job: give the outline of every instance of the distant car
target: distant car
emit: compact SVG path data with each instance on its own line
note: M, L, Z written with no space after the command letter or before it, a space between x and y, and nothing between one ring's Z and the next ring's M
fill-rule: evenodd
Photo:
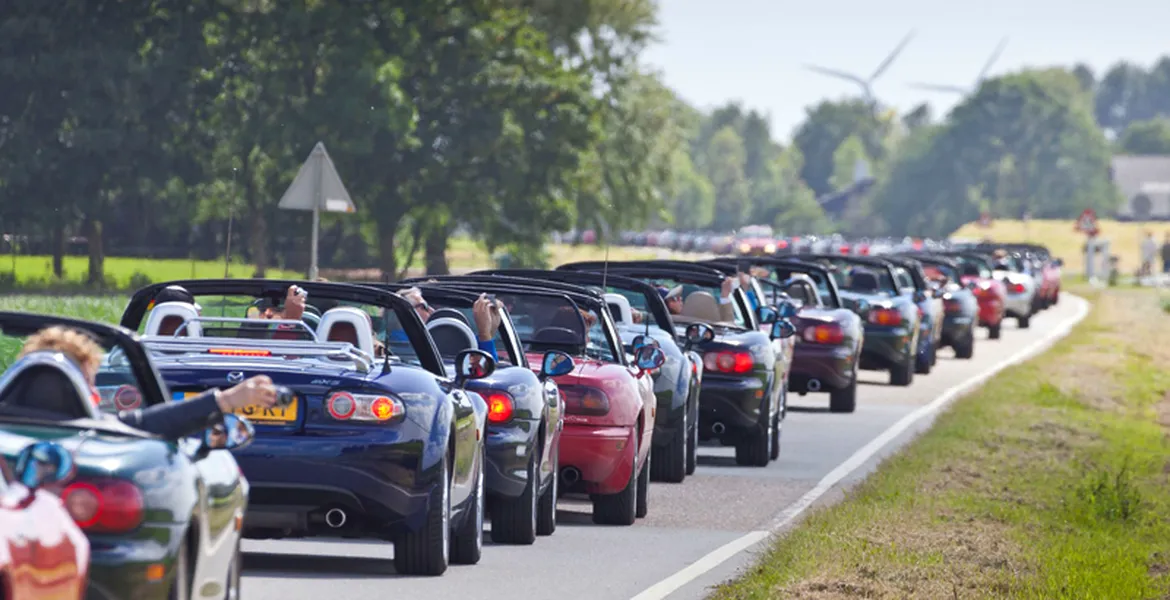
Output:
M974 330L978 326L980 309L979 302L974 292L975 284L963 285L960 262L946 257L927 254L910 254L914 259L922 263L924 271L928 278L937 284L936 291L943 301L945 313L940 338L940 347L951 347L954 351L957 359L969 359L973 357L975 342Z
M242 449L251 442L253 430L247 419L227 414L221 428L214 427L198 438L163 439L125 425L102 411L152 406L167 402L167 386L159 379L147 351L129 330L77 319L18 313L0 313L0 330L7 336L27 336L47 327L59 325L88 333L106 352L96 379L100 403L96 406L83 373L61 354L52 352L33 353L12 365L0 381L0 413L9 418L0 439L0 454L12 461L27 444L43 440L60 444L71 450L77 473L60 493L69 512L90 541L91 560L87 597L97 599L133 598L138 599L186 598L204 589L214 589L226 595L238 595L242 562L239 550L240 529L250 489L230 451ZM60 389L52 403L26 394L25 389Z
M916 374L929 374L937 360L937 352L940 347L945 314L945 306L940 294L936 293L927 280L921 264L914 259L896 255L887 255L881 257L893 263L897 267L894 271L895 280L903 294L910 295L919 307L921 319L920 324L921 330L916 365Z
M57 598L63 600L81 600L86 594L90 555L90 544L54 490L68 484L75 470L71 453L55 442L40 441L31 443L16 454L14 475L0 458L0 598L7 600L35 600L45 598ZM0 439L10 435L5 429L10 425L28 425L28 421L6 414L0 404Z
M449 368L407 299L370 287L336 283L237 279L176 281L144 287L133 296L122 318L123 327L144 327L144 341L176 399L262 373L296 392L291 405L242 412L256 422L256 440L235 455L253 487L243 528L249 537L272 538L329 535L382 539L394 543L394 567L401 574L442 575L450 563L475 564L481 555L485 500L484 442L488 405L478 394L463 389L468 381L490 376L496 367L492 357L477 349L461 352ZM261 300L280 306L292 284L301 287L321 316L315 330L303 321L269 321L246 317L249 307ZM181 285L193 295L204 314L185 302L165 302L147 310L155 295L168 285ZM170 336L161 333L173 318L182 324Z
M961 283L975 294L979 307L979 325L988 329L990 339L1000 339L1003 319L1007 316L1007 292L1005 284L993 275L990 263L984 255L962 251L945 251L938 254L954 259L959 263Z

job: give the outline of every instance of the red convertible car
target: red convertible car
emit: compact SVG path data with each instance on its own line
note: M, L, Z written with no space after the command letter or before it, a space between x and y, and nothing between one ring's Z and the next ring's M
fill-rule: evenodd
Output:
M62 446L49 442L37 442L25 448L18 456L15 470L19 477L13 477L0 457L0 598L7 600L80 600L86 593L90 553L89 542L59 498L50 488L67 483L74 470L71 455ZM0 436L7 435L0 428Z
M979 326L989 329L989 339L998 339L1001 334L1001 326L1006 313L1007 290L1003 282L994 277L991 267L983 257L977 254L962 252L940 252L941 255L950 257L960 263L961 283L975 294L979 307Z

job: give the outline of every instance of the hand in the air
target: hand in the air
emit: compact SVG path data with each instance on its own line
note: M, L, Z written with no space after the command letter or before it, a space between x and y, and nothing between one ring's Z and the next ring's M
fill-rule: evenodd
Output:
M250 406L258 406L264 408L269 408L275 405L277 401L277 389L268 375L257 375L246 380L229 389L221 391L217 399L221 412L228 413Z
M292 285L287 291L283 310L281 316L282 319L289 320L301 320L306 306L306 298L296 292L299 290L298 286Z
M732 292L734 279L730 277L724 279L721 285L721 294L724 299L730 298Z
M502 315L494 300L488 298L486 294L482 294L475 302L473 306L473 314L476 324L478 337L480 341L487 341L492 340L501 323Z

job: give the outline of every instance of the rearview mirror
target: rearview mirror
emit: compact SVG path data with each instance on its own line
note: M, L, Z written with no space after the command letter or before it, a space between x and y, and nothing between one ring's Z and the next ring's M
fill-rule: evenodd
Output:
M640 370L648 371L656 369L662 366L665 362L665 354L658 346L645 345L636 352L635 364Z
M486 352L477 349L463 350L455 356L456 382L461 383L468 380L475 380L489 377L496 370L496 361Z
M786 320L780 320L772 324L771 339L786 339L793 336L796 332L796 327L790 322Z
M643 346L648 345L659 347L659 342L649 335L639 334L632 339L631 346L631 351L635 353Z
M49 485L64 483L71 479L74 474L75 464L71 453L63 447L53 442L41 441L32 444L26 447L16 456L15 467L15 473L22 485L31 490L37 489Z
M553 350L545 353L543 358L540 376L543 379L565 375L571 372L575 366L573 359L570 355L562 351Z
M685 333L686 342L689 346L712 341L715 337L715 333L712 327L703 323L693 323L686 328Z
M757 307L757 314L760 324L767 325L776 322L779 317L778 311L772 307L764 306Z
M784 319L789 319L796 315L800 307L797 304L795 300L785 300L777 305L777 310L779 318Z
M229 450L241 449L249 445L254 440L254 428L250 421L243 417L233 414L224 414L222 423L218 423L205 430L203 441L205 447L210 450L224 449Z

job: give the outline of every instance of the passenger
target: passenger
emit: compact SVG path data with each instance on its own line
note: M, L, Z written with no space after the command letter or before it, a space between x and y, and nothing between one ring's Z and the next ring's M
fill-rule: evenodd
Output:
M472 310L477 332L477 345L478 349L486 352L498 361L499 359L494 339L502 320L502 315L496 302L488 298L486 294L481 294L479 298L474 302ZM422 322L426 323L435 310L424 298L420 289L415 287L400 292L401 296L409 301ZM390 339L397 342L408 342L404 330L398 329L387 333Z
M175 403L165 403L141 409L120 412L117 418L127 425L169 439L175 439L199 433L223 420L223 415L249 406L272 407L277 403L277 390L267 375L257 375L226 390L212 389L184 401ZM83 332L60 326L53 326L40 331L27 339L20 353L20 357L39 351L61 352L78 367L84 375L94 398L98 398L96 390L96 378L104 353L100 346Z
M683 307L683 300L682 296L683 286L679 285L671 289L664 287L659 287L658 289L665 302L669 312L673 315L681 315Z

